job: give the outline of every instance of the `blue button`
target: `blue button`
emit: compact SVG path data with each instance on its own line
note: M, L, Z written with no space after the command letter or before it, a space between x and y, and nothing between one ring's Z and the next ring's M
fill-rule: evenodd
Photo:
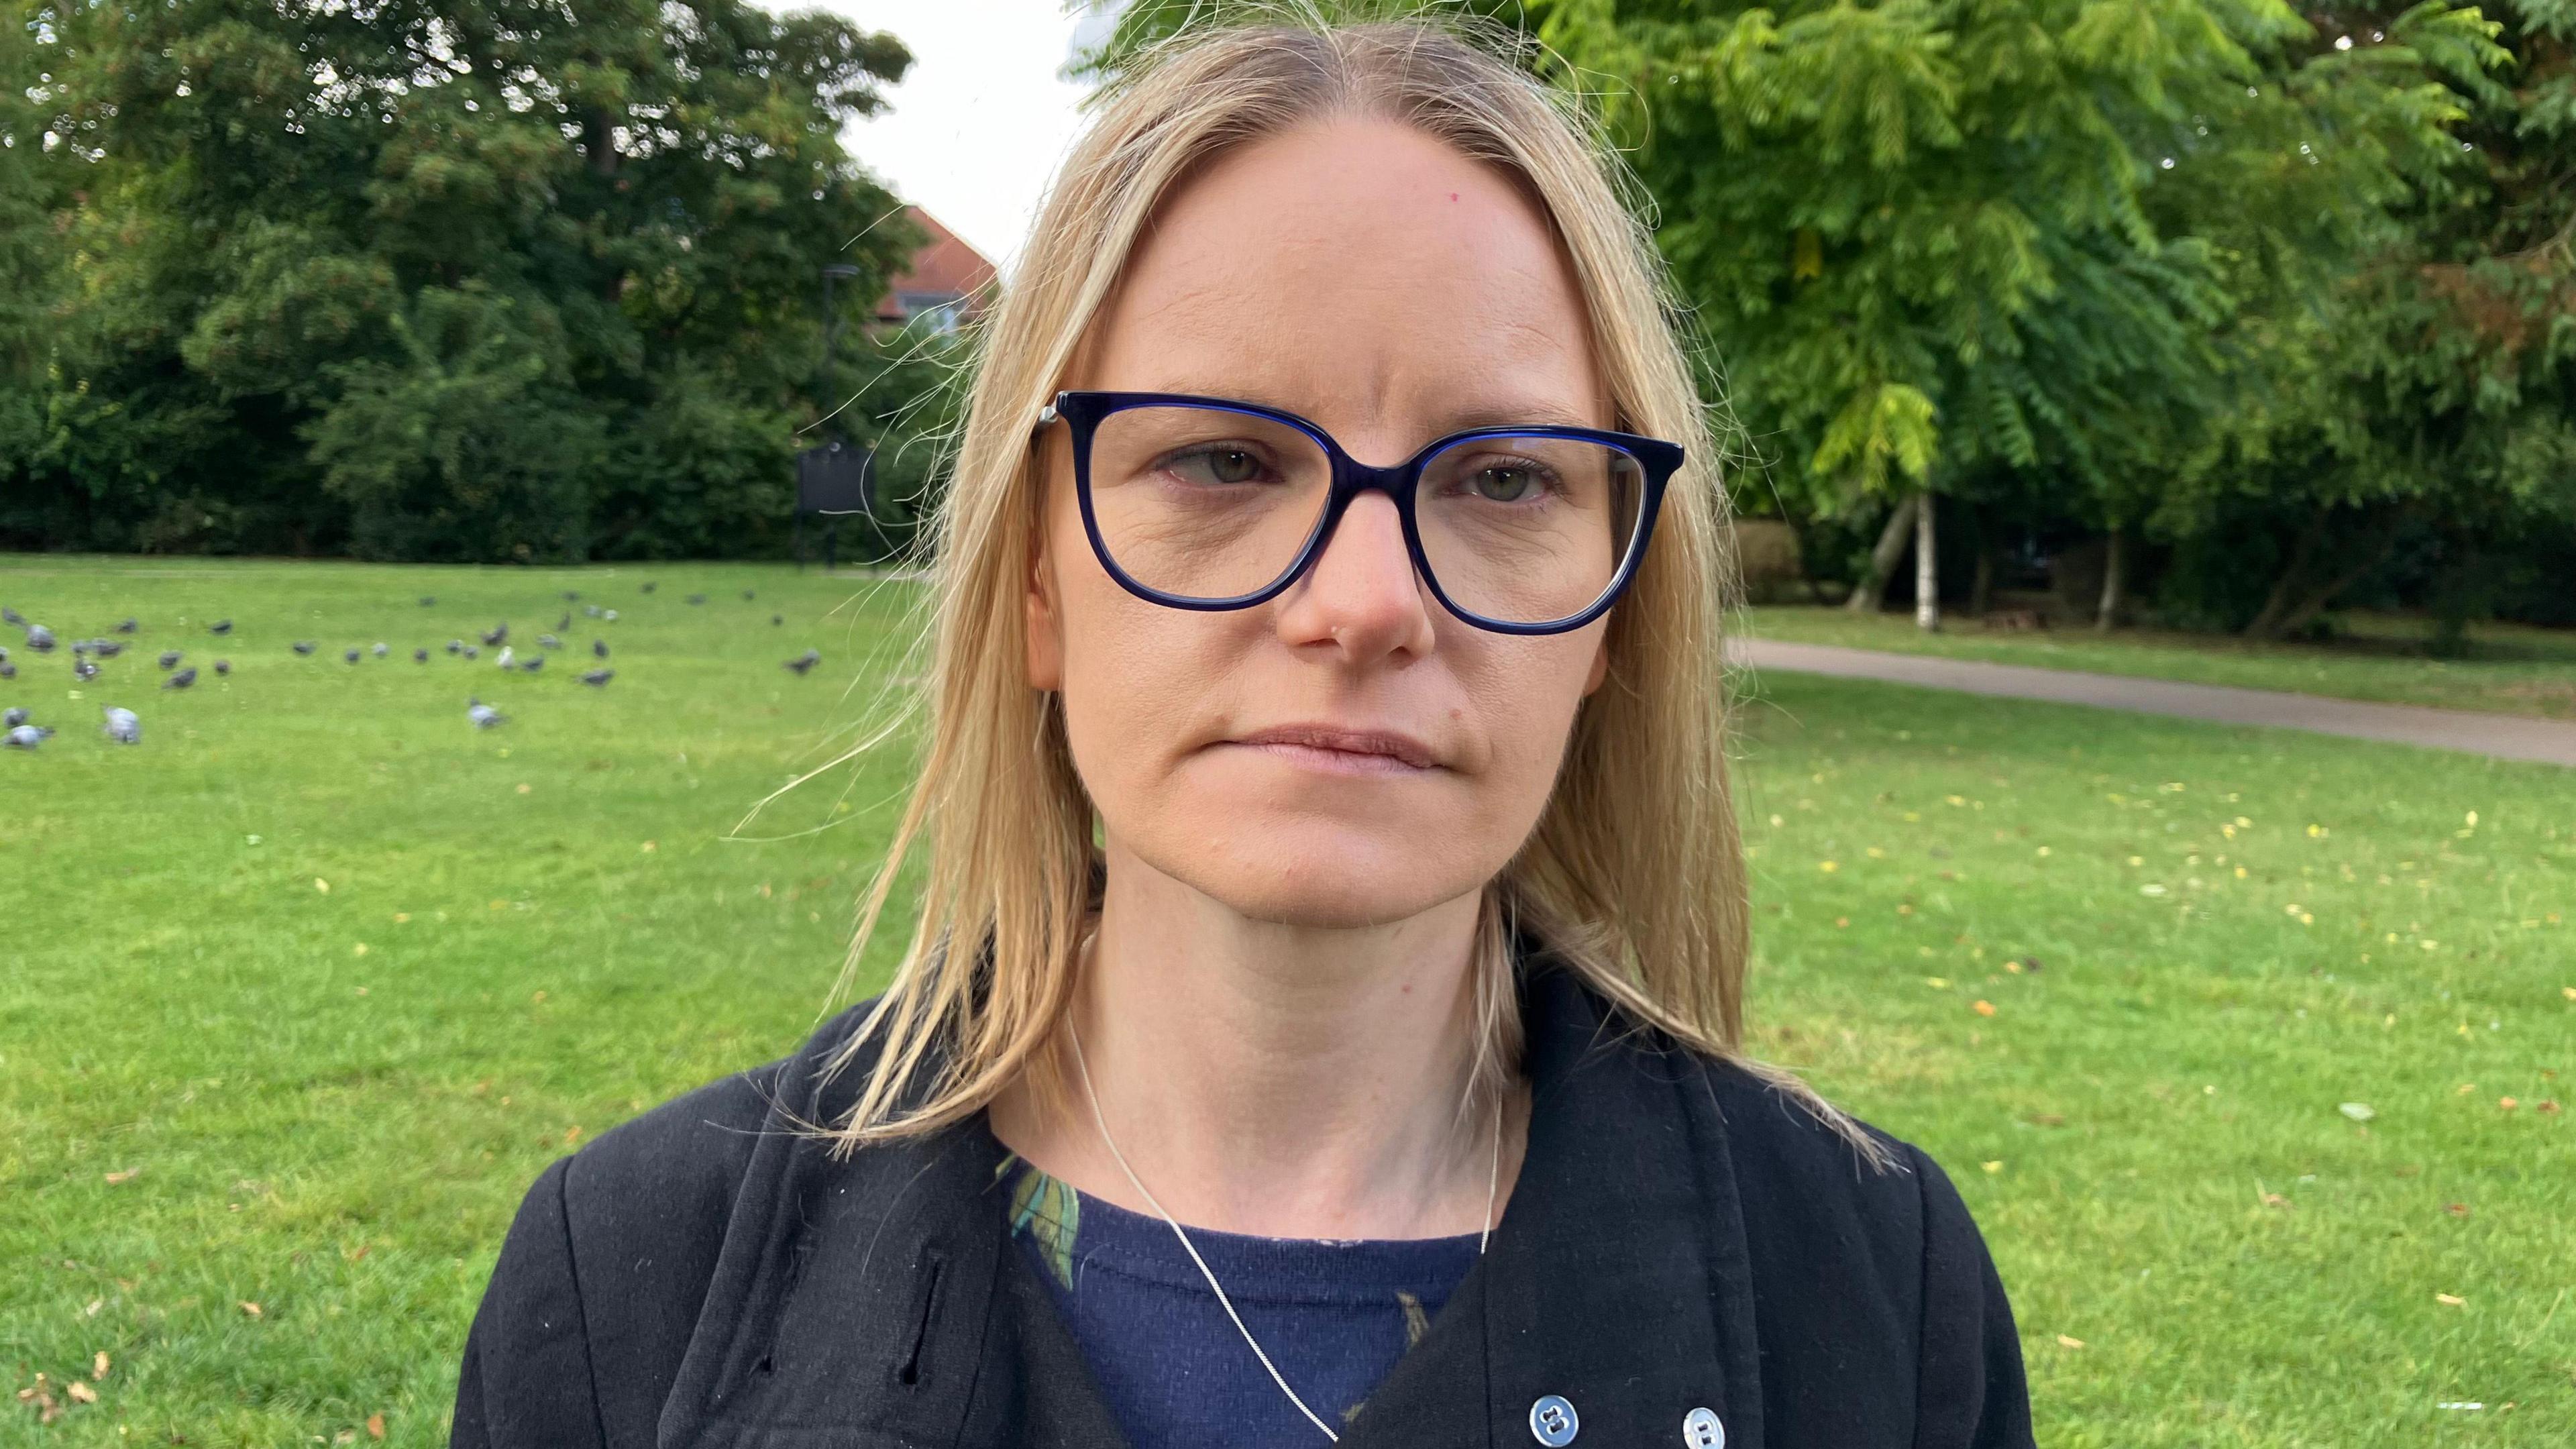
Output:
M1536 1440L1550 1449L1559 1449L1573 1442L1579 1431L1579 1417L1569 1401L1559 1395L1548 1395L1535 1400L1530 1412L1530 1426Z

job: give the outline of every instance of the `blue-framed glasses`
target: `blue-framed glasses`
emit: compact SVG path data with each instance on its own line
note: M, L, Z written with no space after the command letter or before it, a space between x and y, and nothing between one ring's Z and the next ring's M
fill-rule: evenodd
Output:
M1070 425L1080 513L1096 555L1113 579L1139 597L1171 607L1224 611L1259 605L1286 589L1319 558L1350 503L1367 490L1383 491L1397 508L1412 564L1444 607L1470 625L1509 634L1544 635L1579 628L1606 612L1633 577L1647 545L1665 486L1685 459L1677 444L1613 431L1558 426L1484 427L1444 435L1396 466L1374 467L1354 461L1322 428L1292 413L1254 403L1180 394L1065 390L1038 414L1040 428L1060 419Z

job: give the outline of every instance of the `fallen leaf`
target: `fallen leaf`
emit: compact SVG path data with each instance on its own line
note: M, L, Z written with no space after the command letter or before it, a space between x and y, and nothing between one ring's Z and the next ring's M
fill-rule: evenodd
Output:
M2435 1296L2438 1302L2447 1306L2459 1307L2465 1305L2465 1298L2460 1296L2438 1292Z
M2057 1335L2057 1341L2060 1346L2072 1350L2080 1350L2086 1347L2085 1341L2062 1333Z
M2498 1098L2498 1105L2501 1110L2509 1112L2517 1109L2519 1104L2517 1099L2509 1095Z
M85 1404L97 1402L98 1396L95 1390L87 1382L80 1380L73 1380L66 1386L66 1395L74 1401Z
M316 877L313 883L317 892L327 894L331 888L327 879Z
M577 1124L567 1127L562 1139L563 1143L568 1146L573 1144L581 1137L583 1129Z
M1935 976L1925 978L1925 984L1934 989L1948 989L1951 984L1949 978Z
M1989 1001L1981 999L1972 1003L1972 1009L1981 1016L1992 1017L1996 1012L1995 1006Z
M104 1351L99 1351L94 1354L92 1379L103 1380L108 1376L110 1368L109 1355Z
M143 1169L139 1166L126 1169L111 1171L104 1174L104 1181L110 1185L117 1185L132 1180Z
M2444 1211L2450 1215L2461 1218L2468 1218L2471 1214L2472 1210L2467 1203L2451 1203L2445 1205Z
M368 1416L365 1425L369 1438L381 1440L386 1434L384 1416L380 1411Z
M2543 1114L2554 1115L2560 1112L2562 1106L2554 1099L2545 1099L2536 1104L2535 1110Z
M2002 1160L1981 1161L1981 1168L1988 1174L1998 1174L2003 1170L2004 1164Z
M2346 1102L2339 1105L2338 1111L2347 1118L2356 1122L2366 1122L2375 1119L2375 1111L2369 1104L2358 1102Z
M516 786L516 793L524 795L528 794L532 792L532 786L527 783L521 783Z
M246 1300L239 1302L238 1306L245 1315L255 1319L263 1317L263 1310L260 1304Z

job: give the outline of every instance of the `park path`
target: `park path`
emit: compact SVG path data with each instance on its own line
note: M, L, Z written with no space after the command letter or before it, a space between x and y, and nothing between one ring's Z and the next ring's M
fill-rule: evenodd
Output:
M2065 703L2242 725L2285 728L2576 767L2576 724L2499 714L2347 700L2296 693L1738 637L1728 640L1728 661L1737 666L1873 680L1986 695Z

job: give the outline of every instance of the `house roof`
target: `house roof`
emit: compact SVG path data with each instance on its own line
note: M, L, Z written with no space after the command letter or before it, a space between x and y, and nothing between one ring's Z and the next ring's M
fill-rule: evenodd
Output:
M906 270L893 279L885 296L879 302L875 314L883 320L902 321L905 314L898 298L906 294L928 294L967 297L969 311L980 310L997 278L992 264L920 206L907 205L906 216L924 232L928 239L912 256Z

